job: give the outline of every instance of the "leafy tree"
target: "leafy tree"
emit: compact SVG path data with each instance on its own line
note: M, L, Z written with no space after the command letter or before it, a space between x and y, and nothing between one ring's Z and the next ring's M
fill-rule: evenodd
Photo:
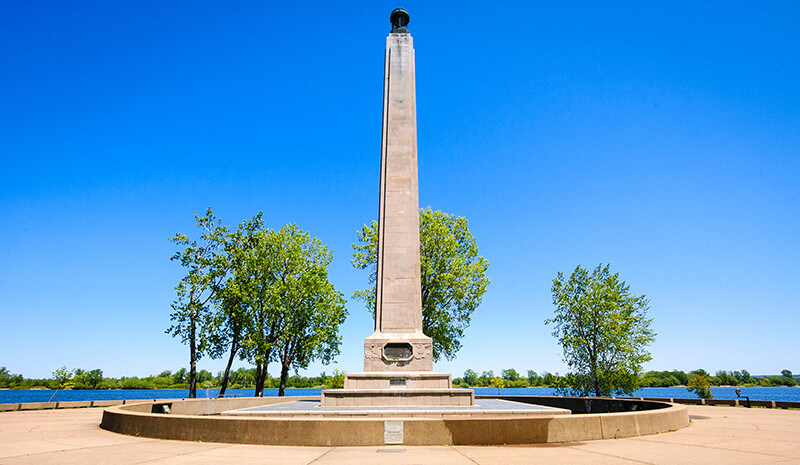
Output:
M225 275L225 270L221 265L223 256L221 249L227 230L214 215L213 211L208 207L205 217L195 215L197 225L202 231L200 241L190 240L186 235L178 233L170 240L184 249L172 255L171 259L178 262L187 269L187 274L175 287L177 298L172 305L173 312L170 317L173 324L165 331L174 337L180 336L183 343L188 344L190 353L189 388L189 398L196 398L197 373L196 364L208 347L206 338L200 337L209 316L209 304Z
M753 378L747 370L742 370L740 371L735 371L731 374L736 378L738 385L747 384L754 384L758 381Z
M346 372L336 369L331 376L324 376L324 372L321 377L324 378L324 385L329 388L334 389L343 388Z
M715 376L720 386L721 385L738 385L737 380L732 374L727 372L723 370L718 370Z
M255 365L253 380L255 388L255 396L263 396L268 376L267 368L269 363L274 357L273 348L278 335L284 328L278 306L274 304L275 289L277 277L275 271L279 266L281 258L278 253L279 246L276 242L272 232L265 228L260 214L241 224L229 244L228 253L232 277L226 286L226 290L223 298L227 300L225 309L228 327L232 332L235 327L231 303L238 303L237 311L241 311L242 329L240 357ZM237 338L231 334L230 342L236 344ZM236 350L232 345L231 352Z
M676 385L687 385L688 383L689 376L684 372L680 370L673 370L673 371L669 373L676 378L678 382Z
M22 385L25 381L22 375L18 374L14 374L10 373L6 367L0 367L0 388L13 388Z
M479 386L483 386L485 387L490 385L491 381L491 379L495 377L493 371L489 370L490 371L486 371L482 372L482 373L478 379L478 384Z
M256 385L255 384L255 369L251 368L249 369L242 367L230 373L230 379L229 381L233 387L237 387L244 388Z
M516 370L512 368L510 369L505 369L501 371L501 376L504 380L513 382L517 381L521 378L520 377Z
M506 384L504 378L494 377L490 379L490 386L493 387L500 389L504 388Z
M639 387L641 365L652 358L644 348L653 341L655 334L650 328L651 319L647 319L648 301L644 295L632 296L626 283L620 280L618 274L611 274L609 265L597 267L591 274L579 265L567 280L561 271L553 281L552 289L555 317L544 322L556 325L553 334L564 349L564 360L573 370L568 390L583 395L605 396L620 392L630 395Z
M294 225L287 225L272 233L270 244L276 259L271 302L280 317L283 329L274 340L276 354L281 367L281 378L278 396L284 395L289 369L306 368L312 360L320 360L327 365L338 354L341 340L339 328L346 318L345 301L343 297L328 280L327 269L332 259L332 253L316 238Z
M64 365L62 367L52 372L52 378L54 381L57 389L63 389L71 384L74 376L74 371L67 369Z
M208 327L209 353L212 358L220 358L225 351L229 352L228 361L222 376L219 397L224 397L228 385L232 363L237 356L247 356L242 351L245 342L243 338L248 330L249 318L256 317L258 312L251 307L254 298L257 305L264 302L252 293L259 286L254 282L262 271L255 268L260 264L257 260L258 254L259 235L265 236L261 211L251 219L240 224L235 232L226 236L224 245L226 265L230 271L229 276L214 297L216 311L210 318ZM266 367L260 370L266 377Z
M541 379L536 372L532 370L528 370L527 372L527 376L528 384L531 386L537 386L541 384Z
M709 376L702 370L702 372L694 373L689 379L687 387L687 391L691 392L694 391L700 399L710 399L714 397L709 386Z
M87 371L80 369L76 369L73 378L73 389L97 389L103 380L102 370L98 369Z
M232 364L235 359L240 353L243 346L243 338L248 324L247 317L247 307L246 302L240 293L239 283L234 279L229 279L220 289L215 300L217 311L211 316L208 333L209 337L209 356L214 359L222 357L227 350L228 360L225 368L221 375L219 398L224 397L229 382Z
M239 347L242 357L255 365L255 396L262 396L268 377L267 368L270 361L278 361L281 365L279 395L284 395L290 369L304 368L314 359L328 364L339 351L339 327L346 317L343 297L328 280L327 270L333 255L320 241L294 225L286 225L278 231L264 229L260 214L251 220L242 224L229 242L228 248L231 278L227 281L219 296L224 315L223 330L215 337L232 345L229 365Z
M461 339L474 311L480 304L489 282L486 276L488 261L479 255L476 241L468 229L468 222L466 218L435 211L428 207L420 211L420 244L423 332L433 339L433 359L438 360L442 357L452 361L461 346ZM364 225L357 234L358 242L353 245L354 250L352 263L355 268L370 270L369 288L356 291L352 297L362 300L375 318L375 307L378 224L373 220L370 225Z
M787 369L785 369L781 371L781 376L784 377L789 378L793 378L793 372Z
M671 372L667 371L655 372L657 371L649 371L644 374L642 381L642 387L668 387L687 384L681 380L678 376L686 377L685 373L674 371ZM688 378L686 378L686 379L688 383Z
M469 386L474 386L476 385L478 380L478 376L476 372L470 369L468 369L464 372L463 377L463 381Z
M11 387L12 374L8 370L6 367L0 367L0 388L7 388Z
M185 368L181 368L173 374L172 377L173 384L182 384L186 383L187 379L187 372Z

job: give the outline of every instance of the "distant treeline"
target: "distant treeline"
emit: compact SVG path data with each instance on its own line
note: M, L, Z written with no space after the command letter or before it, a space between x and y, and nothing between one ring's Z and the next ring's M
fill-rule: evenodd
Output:
M790 370L782 370L781 375L763 376L753 376L747 370L735 371L717 371L713 377L701 368L688 373L679 370L667 371L648 371L640 379L640 387L661 387L688 386L690 378L696 375L706 375L709 385L714 386L728 385L733 386L794 386L800 383ZM544 372L540 375L529 369L526 376L521 375L514 369L504 369L497 377L493 371L485 371L478 375L474 370L465 370L463 377L453 379L454 386L459 387L552 387L557 388L569 385L565 376Z
M21 389L43 388L54 389L188 389L188 372L184 367L176 371L164 371L158 374L145 377L126 377L116 378L104 377L101 369L87 370L80 369L70 370L63 367L53 372L52 378L46 379L25 378L19 374L12 374L4 367L0 367L0 388ZM718 371L713 376L701 368L687 373L679 370L665 371L648 371L641 378L641 387L661 387L686 386L693 375L705 375L710 386L728 385L733 386L794 386L800 383L790 370L783 370L780 375L762 376L753 376L747 370L735 371ZM454 387L560 387L565 385L565 376L544 372L540 375L529 369L524 377L514 369L503 369L498 376L492 370L479 373L469 369L461 377L453 379ZM287 388L338 388L343 386L344 373L336 369L333 374L322 373L317 377L291 376L287 379ZM241 368L231 372L229 389L249 389L255 387L256 368ZM197 375L199 387L203 389L220 387L222 372L215 375L206 370L200 370ZM264 388L278 388L281 379L267 376Z
M0 388L23 389L45 388L52 389L189 389L188 369L182 368L174 372L164 371L158 374L145 377L126 377L116 378L104 377L101 369L87 370L80 369L70 370L63 367L53 372L52 378L46 379L25 378L18 374L12 374L4 367L0 367ZM291 376L287 379L287 388L307 388L320 387L337 388L343 386L344 373L336 370L330 376L324 372L315 377ZM255 388L255 368L240 368L230 373L229 388L238 389ZM220 387L222 372L215 375L206 370L200 370L197 374L198 387L203 389ZM280 378L267 376L264 388L279 388Z

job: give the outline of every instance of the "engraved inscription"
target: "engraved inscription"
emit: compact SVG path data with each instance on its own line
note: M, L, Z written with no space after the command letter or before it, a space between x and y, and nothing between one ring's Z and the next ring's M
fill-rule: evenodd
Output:
M391 361L410 361L413 357L413 349L410 343L387 343L383 349L383 355L386 360Z
M385 421L384 438L384 444L404 444L403 431L403 421Z

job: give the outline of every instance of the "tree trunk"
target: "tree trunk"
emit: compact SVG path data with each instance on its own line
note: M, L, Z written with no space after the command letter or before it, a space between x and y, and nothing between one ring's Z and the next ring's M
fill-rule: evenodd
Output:
M264 382L264 378L262 376L262 372L266 371L262 366L261 362L259 360L256 364L255 394L254 392L254 397L263 397Z
M230 371L235 355L238 350L238 345L235 340L232 342L230 356L226 368L224 372L220 390L218 397L223 398L228 385Z
M282 364L281 374L280 381L278 396L285 396L286 381L287 382L290 365L290 361L284 360Z
M190 377L189 398L196 398L196 338L194 322L192 322L190 332Z

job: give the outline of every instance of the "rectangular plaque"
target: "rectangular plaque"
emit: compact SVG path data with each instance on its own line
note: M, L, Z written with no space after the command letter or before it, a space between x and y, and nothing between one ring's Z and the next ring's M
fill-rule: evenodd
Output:
M407 385L407 379L403 378L391 378L390 377L389 382L390 387L406 387Z
M404 444L403 431L403 421L384 421L384 444Z

